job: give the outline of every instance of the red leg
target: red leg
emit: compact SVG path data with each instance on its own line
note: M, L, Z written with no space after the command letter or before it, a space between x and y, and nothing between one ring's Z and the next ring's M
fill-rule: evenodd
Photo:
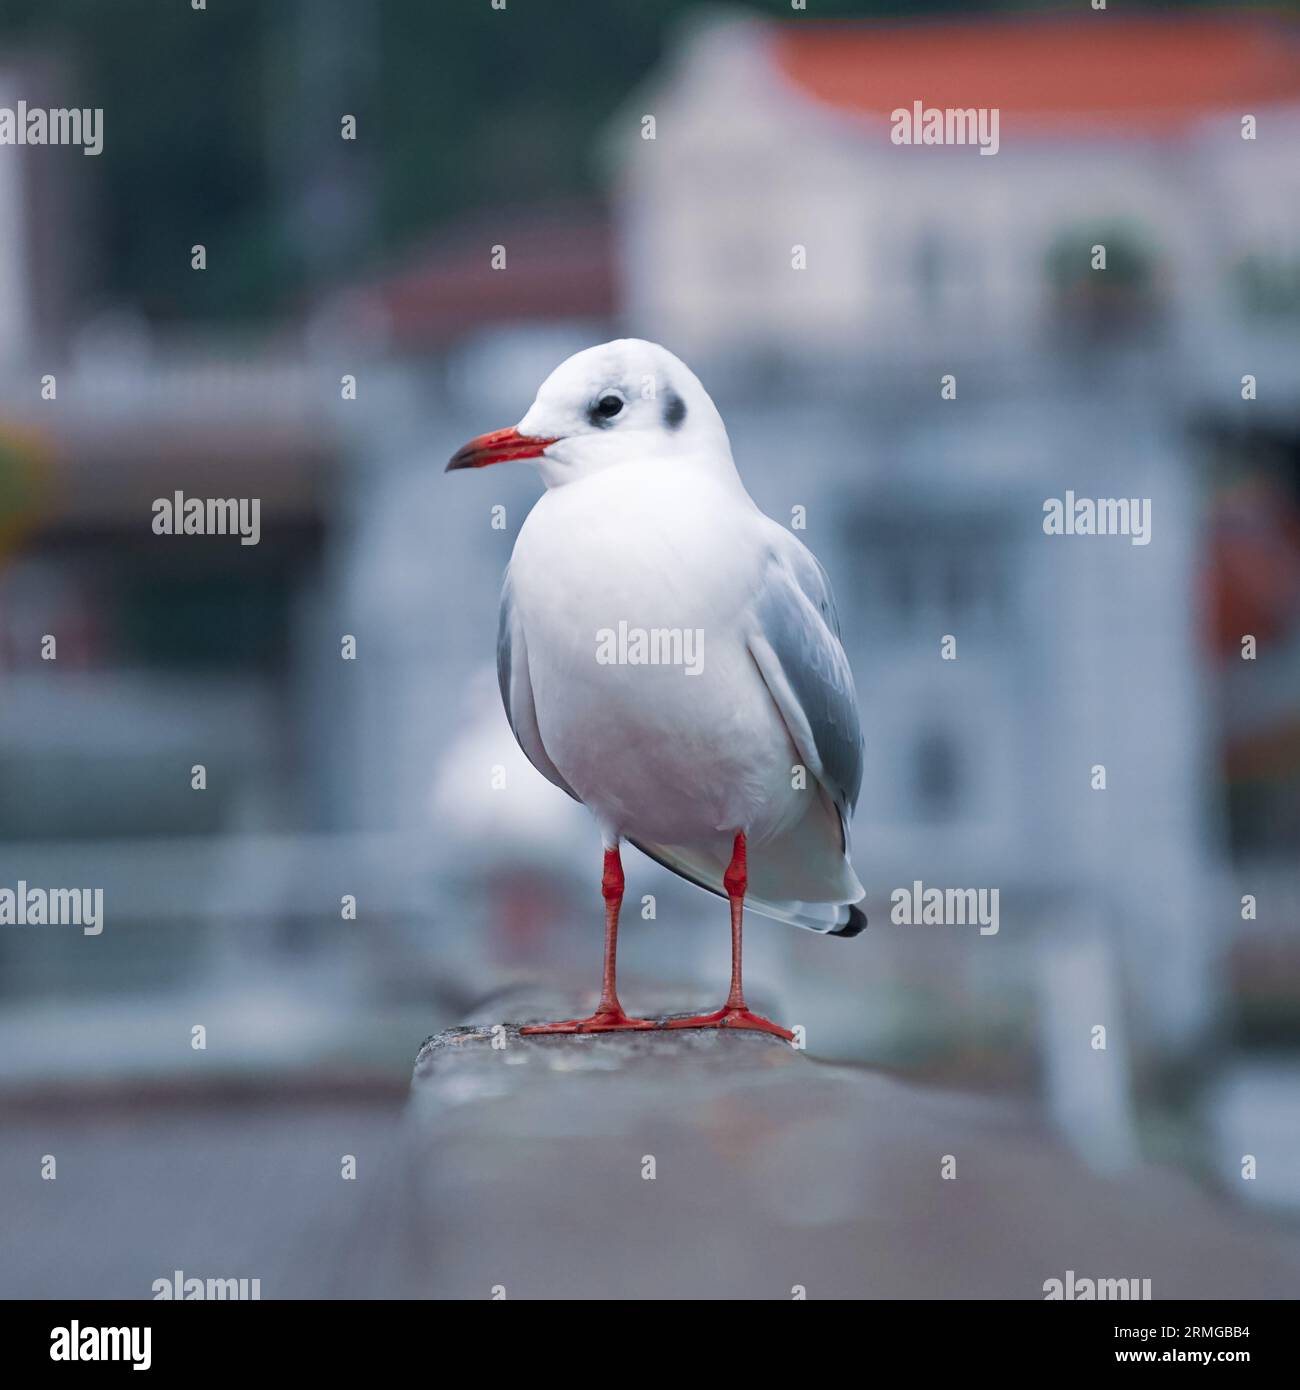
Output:
M738 832L735 838L732 858L723 880L730 901L732 950L731 986L726 1003L722 1009L710 1014L671 1020L665 1025L670 1028L731 1028L769 1032L790 1041L795 1040L792 1032L750 1011L745 1002L742 981L742 946L743 902L747 886L747 847L745 833Z
M618 920L624 888L624 879L618 845L605 851L602 891L606 906L606 925L604 963L601 996L595 1012L589 1018L525 1026L520 1029L521 1034L563 1034L656 1028L656 1023L651 1020L629 1019L624 1012L616 993L616 955Z

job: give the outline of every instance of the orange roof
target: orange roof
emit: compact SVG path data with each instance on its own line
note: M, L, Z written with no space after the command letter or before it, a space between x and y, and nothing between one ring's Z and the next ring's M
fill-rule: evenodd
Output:
M929 107L998 107L1004 116L1018 112L1036 121L1119 120L1167 130L1219 108L1247 112L1265 104L1300 99L1300 26L1265 15L1230 16L1222 14L1135 18L1091 11L1086 17L991 18L934 23L802 22L773 26L777 62L788 78L814 98L847 111L884 115L919 100Z

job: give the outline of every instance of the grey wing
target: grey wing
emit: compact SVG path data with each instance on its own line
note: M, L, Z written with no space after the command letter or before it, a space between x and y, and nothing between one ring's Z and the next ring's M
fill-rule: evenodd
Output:
M502 592L499 621L497 651L498 682L507 718L518 743L530 762L551 782L576 800L580 799L550 759L543 744L537 721L534 699L529 673L524 633L513 602L508 571Z
M847 840L847 822L855 807L861 783L863 762L860 718L851 671L841 641L839 623L829 580L820 563L796 538L773 521L773 547L755 603L756 629L749 648L788 728L799 755L839 808Z

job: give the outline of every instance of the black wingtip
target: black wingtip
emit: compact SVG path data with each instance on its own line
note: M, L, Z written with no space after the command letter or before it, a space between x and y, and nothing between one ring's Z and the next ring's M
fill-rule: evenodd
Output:
M839 937L855 937L865 930L869 924L866 914L854 905L849 905L849 920L845 925L828 933L828 935Z

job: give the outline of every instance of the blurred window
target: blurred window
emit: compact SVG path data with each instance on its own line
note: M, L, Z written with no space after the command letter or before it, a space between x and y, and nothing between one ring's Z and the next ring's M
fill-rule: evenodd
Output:
M854 528L850 544L861 602L855 605L856 614L869 630L884 626L897 629L915 628L918 634L951 631L957 622L986 631L1002 629L1007 620L1006 550L997 520L981 516L935 518L914 513L873 519Z
M1282 318L1300 315L1300 257L1256 254L1252 253L1239 261L1234 268L1236 291L1243 308L1251 317Z
M934 822L948 821L958 812L961 799L960 759L955 740L945 730L929 729L922 732L914 744L912 763L912 798L919 819Z

